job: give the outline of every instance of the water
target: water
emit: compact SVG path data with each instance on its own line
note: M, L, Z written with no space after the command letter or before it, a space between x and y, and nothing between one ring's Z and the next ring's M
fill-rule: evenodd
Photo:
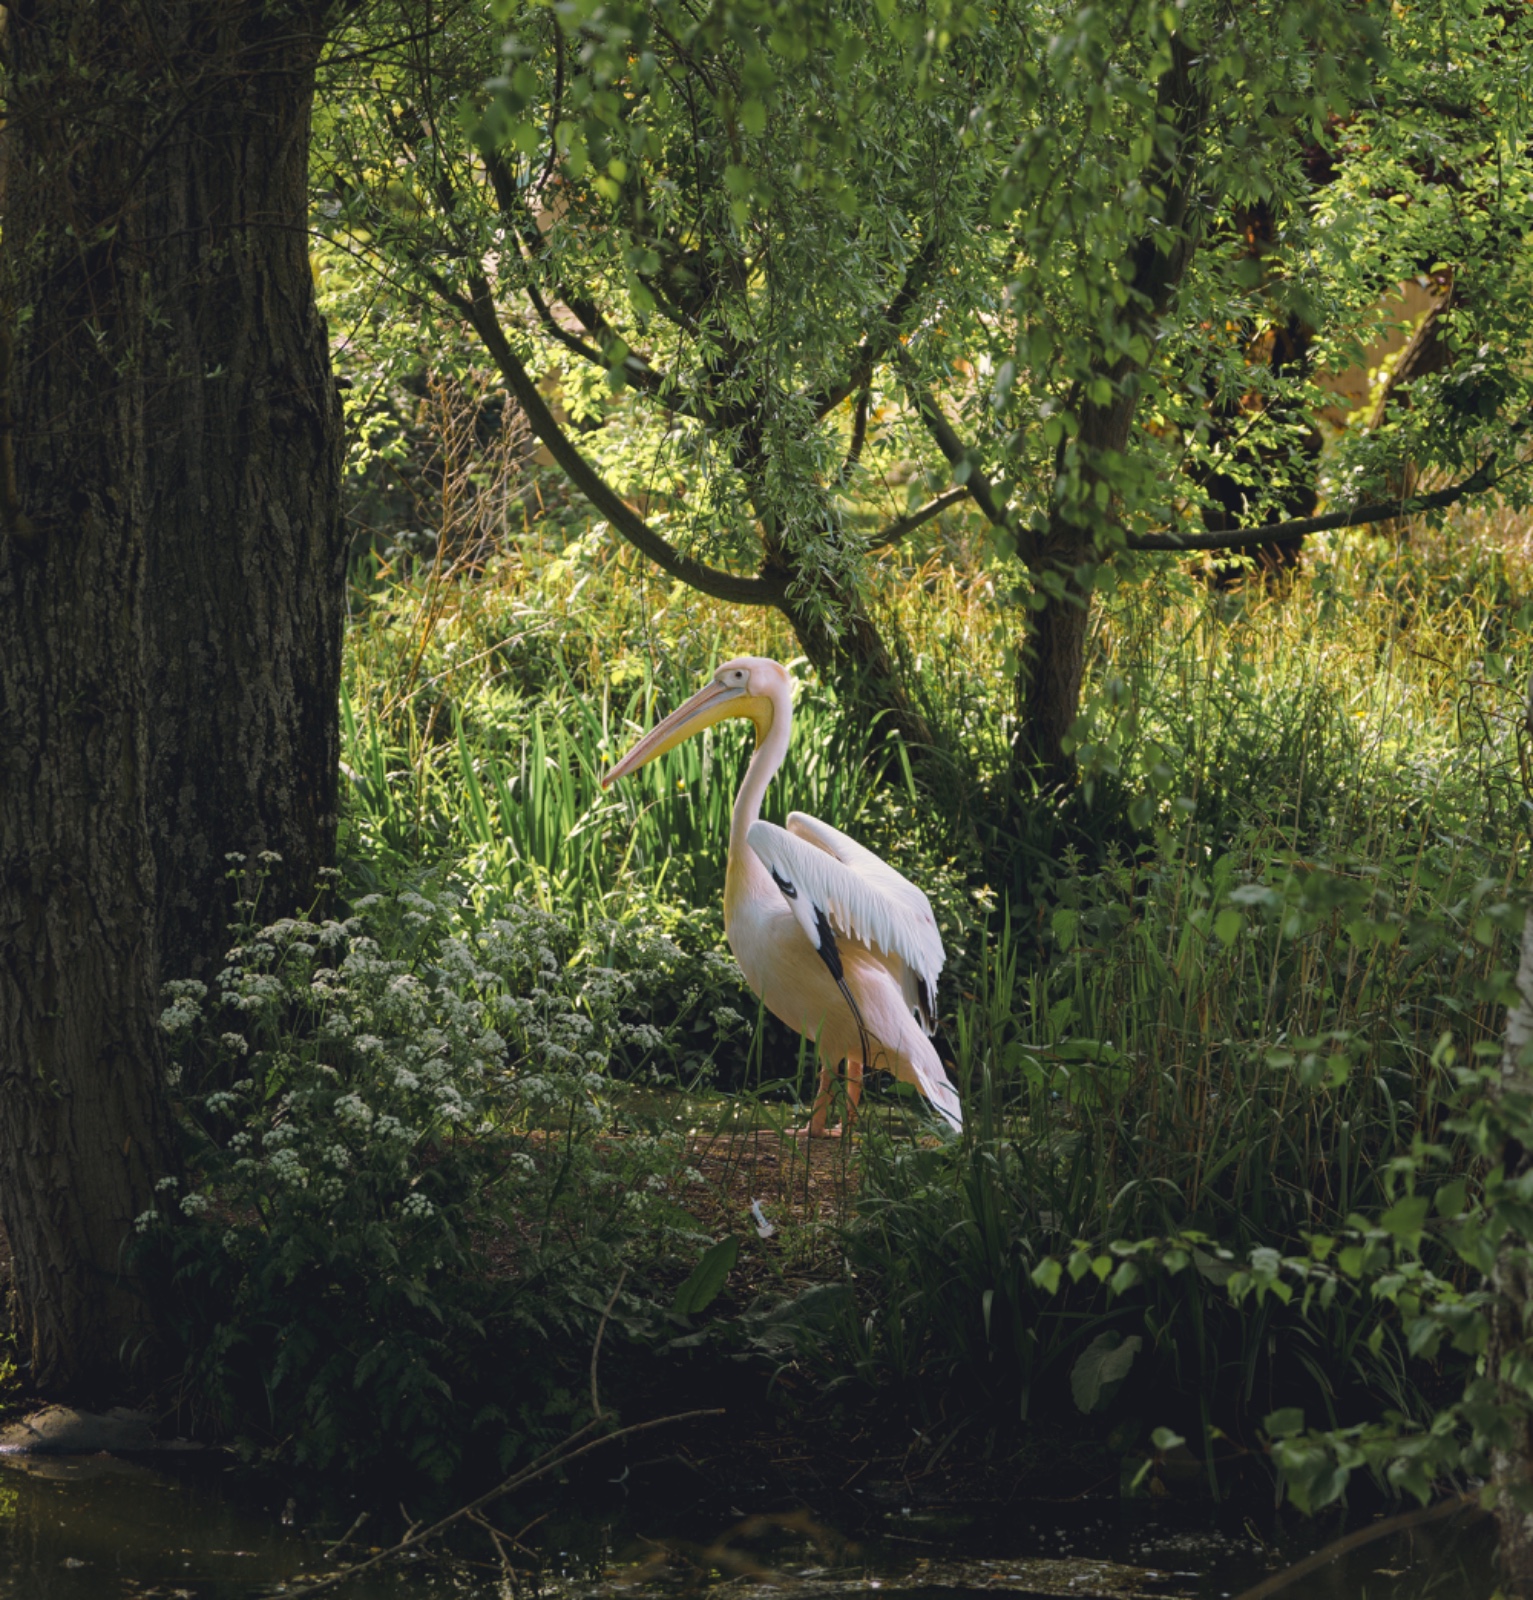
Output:
M483 1533L470 1533L444 1561L420 1561L355 1578L327 1592L338 1600L590 1600L662 1600L714 1590L735 1600L954 1600L979 1592L1019 1600L1058 1595L1083 1600L1210 1600L1238 1594L1336 1535L1337 1525L1293 1523L1280 1533L1234 1522L1213 1531L1207 1506L1169 1512L1140 1503L1063 1509L1030 1503L937 1511L897 1506L863 1514L854 1540L802 1510L685 1528L686 1511L618 1502L588 1510L553 1501L504 1507L497 1519L504 1533L522 1533L511 1576ZM173 1472L103 1456L0 1458L0 1600L254 1600L296 1592L302 1579L336 1570L326 1551L346 1527L306 1529L284 1523L282 1508L262 1509L225 1492L227 1478L208 1456ZM1492 1527L1459 1519L1365 1546L1284 1591L1285 1600L1488 1600L1494 1590Z

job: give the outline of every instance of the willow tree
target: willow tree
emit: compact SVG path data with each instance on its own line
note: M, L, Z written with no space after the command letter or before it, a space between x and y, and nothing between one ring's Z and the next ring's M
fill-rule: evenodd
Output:
M95 1397L119 1393L154 1331L130 1261L134 1224L178 1166L157 1028L163 978L189 976L225 948L227 852L271 852L271 904L302 899L333 852L344 552L339 519L340 418L307 253L307 141L324 6L240 0L55 1L6 7L0 256L0 1146L0 1212L11 1246L21 1348L39 1390Z
M1494 352L1522 307L1523 182L1515 62L1528 21L1489 4L1436 1L1387 13L1337 0L1288 0L1233 10L1215 0L926 4L924 0L740 0L478 5L405 3L337 49L321 174L336 238L377 266L389 286L474 331L558 463L612 528L673 578L729 602L778 606L821 671L851 678L911 736L925 737L896 646L873 626L865 596L894 550L930 517L960 503L989 524L1015 606L1010 738L1017 795L1069 785L1077 767L1092 598L1146 549L1246 547L1398 512L1385 493L1401 452L1451 475L1435 503L1489 488L1511 462L1522 382ZM1327 481L1316 485L1316 372L1353 361L1382 296L1435 249L1450 255L1467 286L1443 339L1455 352L1381 428L1359 431ZM617 406L628 412L616 445L601 425ZM547 379L558 379L570 417L546 403ZM909 491L893 497L882 475L896 463Z
M1088 720L1082 716L1085 651L1093 595L1132 565L1132 551L1247 548L1448 505L1495 488L1516 499L1530 393L1521 347L1529 316L1527 111L1522 90L1531 18L1490 3L1439 0L1376 11L1330 0L1292 0L1239 10L1191 0L1173 9L1126 0L1110 7L1049 7L1048 48L1018 63L1015 84L1029 117L991 194L989 224L1012 242L1002 281L1006 316L953 318L909 353L910 396L937 450L974 494L1015 564L1026 615L1017 630L1013 777L1019 790L1071 782ZM1316 376L1356 363L1401 280L1448 260L1457 286L1435 371L1411 383L1411 406L1350 433L1319 482L1328 503L1320 516L1292 516L1315 505L1315 449L1309 418L1325 398ZM1442 486L1411 502L1390 491L1403 460ZM959 367L994 374L960 412L950 375Z
M429 6L405 0L386 23L374 13L335 52L320 178L336 241L374 264L388 288L472 329L553 458L611 528L669 576L719 600L780 610L814 666L918 745L932 738L892 642L874 621L865 594L882 555L965 494L947 479L893 491L883 478L891 435L874 420L897 351L965 287L995 153L966 136L974 98L999 98L1006 70L991 33L923 48L919 6L804 8L730 3L705 10L671 0L551 8L538 4ZM614 403L627 408L621 453L610 448L598 424ZM546 379L559 380L564 415L545 399Z

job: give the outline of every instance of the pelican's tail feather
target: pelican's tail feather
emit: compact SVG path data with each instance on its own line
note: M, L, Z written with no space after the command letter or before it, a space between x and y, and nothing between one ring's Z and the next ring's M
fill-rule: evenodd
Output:
M937 1112L957 1131L962 1131L963 1121L960 1100L931 1041L919 1027L913 1026L907 1030L903 1043L914 1081Z

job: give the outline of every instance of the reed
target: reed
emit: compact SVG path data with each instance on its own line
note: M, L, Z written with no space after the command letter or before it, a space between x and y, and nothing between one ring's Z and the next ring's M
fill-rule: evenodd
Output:
M875 603L953 749L958 798L931 806L881 741L802 671L792 751L768 808L804 808L862 836L930 890L950 947L944 1040L971 1112L966 1139L948 1147L869 1137L848 1247L861 1306L825 1370L939 1405L945 1388L967 1388L1000 1416L1022 1417L1104 1326L1146 1338L1141 1374L1169 1373L1202 1425L1278 1388L1307 1385L1323 1408L1412 1403L1407 1361L1388 1341L1370 1348L1340 1313L1305 1320L1274 1305L1231 1313L1215 1255L1193 1273L1111 1301L1091 1284L1046 1297L1030 1276L1043 1254L1192 1229L1234 1253L1288 1245L1388 1203L1394 1154L1440 1132L1453 1064L1495 1039L1501 925L1484 914L1525 877L1530 792L1520 713L1532 615L1522 548L1473 528L1418 531L1411 544L1337 541L1281 587L1220 594L1169 561L1118 587L1095 613L1078 796L1017 806L1004 794L1011 612L995 579L932 557L881 588ZM344 723L353 857L377 873L445 861L484 907L523 899L571 925L580 962L621 969L630 946L656 927L694 952L716 952L728 812L747 751L745 729L725 725L604 795L598 777L630 739L732 653L793 654L776 623L675 594L602 545L585 541L554 554L527 547L455 585L395 581L371 594L352 629ZM676 1021L699 1002L651 985L633 1003L656 1013L687 1072L786 1085L792 1060L765 1059L748 1024L685 1046ZM739 985L719 1001L751 1019L756 1008Z

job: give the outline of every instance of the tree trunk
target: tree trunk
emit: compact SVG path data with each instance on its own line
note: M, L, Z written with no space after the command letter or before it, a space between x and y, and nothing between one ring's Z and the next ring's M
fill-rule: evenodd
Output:
M1032 613L1021 651L1016 690L1017 731L1012 750L1014 790L1024 795L1032 784L1059 789L1073 783L1077 764L1066 739L1079 713L1092 596L1076 576L1076 567L1092 558L1091 494L1104 459L1125 450L1137 398L1126 368L1114 370L1115 398L1106 405L1082 404L1079 414L1079 431L1073 447L1080 454L1079 492L1085 504L1076 508L1056 493L1046 533L1033 567L1056 572L1062 585L1061 594L1046 593L1042 608ZM1063 459L1056 475L1064 479Z
M1048 524L1038 548L1028 558L1033 573L1049 572L1059 581L1060 593L1043 590L1043 608L1033 613L1020 649L1015 694L1017 728L1012 751L1012 783L1017 795L1026 795L1035 782L1054 789L1074 782L1076 761L1065 740L1078 715L1091 596L1075 574L1081 565L1097 559L1097 531L1107 519L1094 494L1103 481L1112 487L1114 459L1125 452L1138 397L1137 366L1126 354L1108 360L1104 352L1090 382L1077 382L1072 403L1079 424L1075 439L1063 441L1058 451ZM1121 322L1153 349L1158 318L1166 311L1196 250L1198 227L1191 207L1206 91L1198 76L1196 59L1182 38L1172 38L1171 63L1158 82L1156 115L1161 136L1141 182L1144 194L1161 196L1159 213L1132 249ZM1109 384L1110 398L1100 403L1087 398L1100 379Z
M844 700L861 708L878 729L897 733L917 764L934 746L931 728L908 694L901 675L878 628L863 608L856 592L842 596L836 632L808 608L789 599L782 608L810 664L822 679L835 685Z
M1062 790L1075 781L1075 754L1066 739L1079 713L1091 597L1071 576L1066 576L1064 597L1048 596L1042 609L1032 614L1022 648L1023 665L1016 682L1017 731L1012 750L1014 792L1025 795L1034 783L1045 789Z
M41 0L8 8L7 115L0 150L0 638L0 1213L14 1253L15 1311L32 1381L42 1391L99 1400L118 1391L148 1351L153 1329L131 1270L133 1224L177 1165L157 1024L161 982L220 952L226 915L223 851L272 848L286 856L271 909L302 896L333 847L337 688L344 556L339 527L339 418L307 259L305 172L311 80L320 37L301 10L252 3L103 5L97 0Z
M224 889L227 853L272 853L261 906L275 917L311 900L318 870L334 861L339 753L338 701L344 616L345 540L340 494L345 439L326 332L315 305L307 229L309 120L319 36L287 7L227 2L200 9L218 20L199 32L187 27L180 75L198 83L157 157L144 219L164 322L146 350L148 606L156 671L150 702L153 749L151 823L158 866L162 968L167 977L194 976L222 963L231 904Z

